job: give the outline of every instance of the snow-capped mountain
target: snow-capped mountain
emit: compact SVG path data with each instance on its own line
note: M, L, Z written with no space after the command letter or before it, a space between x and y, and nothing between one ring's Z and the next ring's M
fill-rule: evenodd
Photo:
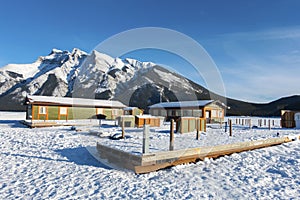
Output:
M280 115L280 109L290 109L299 110L300 96L295 96L283 98L276 101L265 104L258 104L245 102L228 98L222 97L213 93L201 86L178 74L150 62L142 62L132 59L126 59L114 58L96 51L89 54L74 48L72 52L53 49L48 56L40 56L33 64L10 64L0 68L0 110L24 110L23 102L26 95L67 96L103 99L114 99L122 101L125 104L131 106L137 106L147 111L149 105L163 101L168 101L204 99L218 99L227 104L230 108L226 113L230 115L258 115L269 116Z
M62 96L66 96L71 89L72 83L77 76L80 65L87 55L86 53L78 49L75 49L71 52L54 49L48 56L40 56L33 64L10 64L1 68L0 69L0 98L1 104L0 109L5 110L16 110L23 109L22 102L27 94L45 95Z
M117 99L128 105L137 106L144 108L160 101L181 100L187 100L201 94L202 97L209 98L209 92L202 87L175 73L169 71L150 62L142 62L132 59L126 59L114 58L96 51L88 54L76 48L72 52L53 49L51 53L47 56L41 56L33 64L10 64L0 68L0 110L20 110L24 109L22 103L26 94L36 95L57 96L67 96L104 99Z

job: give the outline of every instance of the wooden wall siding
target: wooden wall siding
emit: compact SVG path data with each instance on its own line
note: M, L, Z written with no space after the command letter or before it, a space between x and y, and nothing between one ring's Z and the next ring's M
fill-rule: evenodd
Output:
M124 115L117 117L119 127L120 126L122 126L122 122L124 121L124 126L127 127L135 127L135 116L131 115Z
M76 107L70 107L68 110L68 118L69 120L84 119L88 119L94 117L96 114L96 108L92 108Z
M176 123L176 132L183 133L187 133L192 132L198 129L200 131L206 132L206 120L202 118L189 117L185 117L183 118L179 118Z
M282 111L281 112L281 126L285 128L294 128L296 126L294 118L295 114L295 112L294 111L290 111L284 110Z
M132 115L139 115L143 114L143 111L140 109L136 108L132 111Z
M159 127L161 126L160 122L160 118L153 118L155 117L149 118L143 118L135 117L135 123L136 127L140 127L139 128L143 127L143 126L145 123L151 126L152 127Z
M89 119L95 117L97 114L97 108L76 107L68 107L67 110L67 115L61 114L60 113L60 107L58 106L45 106L47 109L47 114L39 114L39 105L32 105L32 120L68 120L85 119ZM116 109L117 111L113 111L113 109L107 108L103 108L103 114L107 116L106 119L115 119L119 116L123 115L123 110L121 109ZM65 107L67 106L63 106L61 107Z
M38 106L36 105L32 105L32 120L38 120L39 119L38 116Z
M33 104L31 107L31 120L32 120L36 119L34 118L35 116L34 117L35 112L34 114L35 108Z
M144 114L143 113L143 111L141 109L135 108L131 110L125 110L124 114L127 115L135 115L133 116L138 115Z
M48 120L58 120L58 116L59 108L56 106L48 106Z
M105 109L104 108L103 113L106 117L106 119L112 119L112 110L110 109Z
M214 103L212 103L210 104L204 107L207 107L205 108L216 109L221 109L219 108L221 107Z
M198 109L193 108L171 109L153 109L151 110L151 114L155 116L157 115L162 116L180 116L185 115L186 111L190 111L191 113L191 115L187 115L183 117L186 117L193 115L195 117L205 117L205 111L211 111L216 110L217 112L222 111L222 116L220 117L224 117L224 110L220 108L210 107L204 107L206 108ZM201 116L198 116L200 111L202 112Z
M198 117L203 117L203 109L199 109L185 108L187 109L184 108L180 109L166 109L166 116L169 117L181 117L179 116L186 117L193 117L191 116ZM160 117L161 111L156 111L152 110L155 112L156 112L155 114L159 113L158 114ZM199 116L199 112L201 112L201 116ZM186 113L191 113L189 114Z
M166 119L173 118L177 119L180 117L194 117L206 118L206 111L209 111L210 113L210 120L206 123L219 123L224 121L224 109L221 108L216 105L212 105L214 106L208 106L203 108L197 109L193 108L173 109L163 109L165 108L159 109L155 109L151 110L151 114L154 116L164 116L168 118ZM212 113L215 112L220 113L218 112L222 111L222 113L220 117L216 116L212 116ZM202 115L200 116L196 116L196 112L198 112L201 111L202 113ZM186 110L191 111L191 114L190 115L186 115ZM165 113L165 115L161 115L163 114L164 111Z
M94 117L98 114L102 114L101 113L97 113L97 108L92 108L74 107L69 107L68 110L68 119L88 119ZM103 108L103 115L107 116L106 117L106 119L115 119L123 114L123 110L121 109L114 109L117 110L115 115L113 115L113 109L107 108Z
M111 118L109 119L115 119L120 116L124 114L123 111L123 109L110 109L111 111Z
M207 110L208 111L210 112L210 121L207 123L214 123L223 122L224 120L224 111L223 109L209 106L210 107L205 107L203 113L204 113L203 118L206 118L205 114ZM213 111L214 112L217 112L219 114L220 111L222 111L222 115L220 116L212 116Z

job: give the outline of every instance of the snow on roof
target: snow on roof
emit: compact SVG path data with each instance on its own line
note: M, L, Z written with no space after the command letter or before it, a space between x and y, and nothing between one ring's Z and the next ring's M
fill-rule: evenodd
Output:
M130 111L136 109L140 109L137 107L127 107L123 109L126 111Z
M108 100L89 99L81 98L60 97L40 96L34 96L28 95L26 99L28 100L26 100L28 104L37 103L42 103L46 104L46 103L50 104L61 105L75 105L79 106L98 107L110 107L125 108L126 106L122 103L118 101Z
M176 108L193 107L203 107L211 103L216 102L213 100L199 100L197 101L190 101L172 102L164 102L156 104L153 105L149 107L150 109L153 108Z

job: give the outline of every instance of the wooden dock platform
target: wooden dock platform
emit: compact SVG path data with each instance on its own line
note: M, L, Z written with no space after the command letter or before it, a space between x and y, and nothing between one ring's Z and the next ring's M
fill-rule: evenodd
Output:
M200 160L204 160L206 158L215 158L236 153L277 145L293 141L288 137L282 137L280 138L273 138L262 140L251 141L229 144L207 147L192 148L170 151L150 153L148 154L135 155L116 149L102 145L97 142L97 148L100 159L103 159L112 164L119 167L131 170L138 174L147 173L174 166L186 163L196 162Z

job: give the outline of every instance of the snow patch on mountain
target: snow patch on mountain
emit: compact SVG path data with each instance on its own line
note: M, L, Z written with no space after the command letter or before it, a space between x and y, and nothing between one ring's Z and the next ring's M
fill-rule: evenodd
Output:
M146 70L156 65L150 62L142 62L132 59L127 59L113 58L105 54L93 51L91 55L87 57L85 61L81 67L78 75L77 82L74 86L75 87L73 91L75 90L76 96L81 97L87 96L90 97L94 95L103 98L107 98L112 99L118 91L118 86L123 83L126 83L132 79L137 77Z
M127 59L113 58L108 55L95 51L95 50L88 54L76 48L72 52L53 49L49 55L45 56L40 56L34 63L28 64L10 64L0 69L0 99L12 99L18 103L28 94L35 95L64 96L77 96L91 98L95 97L109 99L113 98L119 85L122 83L126 84L130 80L139 76L156 64L149 62L141 62L133 59L125 58Z
M60 96L66 96L71 88L72 82L77 76L79 67L87 55L87 53L75 48L72 52L53 49L49 55L45 56L40 56L33 64L10 64L0 69L0 100L5 101L12 101L15 105L15 109L19 109L24 98L28 94L30 94Z

